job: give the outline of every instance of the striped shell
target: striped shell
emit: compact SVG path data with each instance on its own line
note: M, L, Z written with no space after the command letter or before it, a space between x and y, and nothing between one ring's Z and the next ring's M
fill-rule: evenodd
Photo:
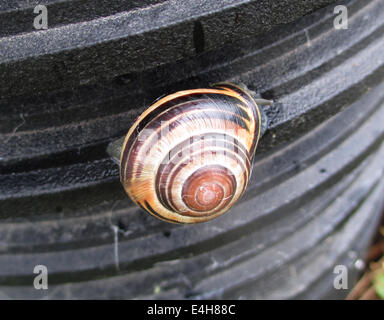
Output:
M242 195L247 185L251 171L251 161L255 151L260 134L260 112L256 103L247 89L225 83L216 85L211 88L181 91L161 98L148 108L135 122L125 138L120 159L120 178L126 192L137 205L151 214L165 221L177 223L194 223L208 221L226 212Z

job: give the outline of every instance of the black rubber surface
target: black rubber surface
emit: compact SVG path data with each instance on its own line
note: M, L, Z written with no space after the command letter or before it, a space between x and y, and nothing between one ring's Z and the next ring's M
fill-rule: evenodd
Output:
M363 254L376 227L383 206L384 66L384 2L380 0L355 0L336 2L349 6L349 30L336 30L333 26L333 1L193 1L109 1L48 1L49 30L39 32L32 29L34 1L6 1L0 8L0 298L220 298L343 298L348 290L333 290L334 266L345 264L350 269L349 284L351 288L358 274L353 265ZM266 98L275 100L274 106L265 110L270 117L270 129L260 142L250 184L244 197L228 214L205 224L182 226L167 224L142 212L126 197L118 179L118 168L104 151L108 143L126 132L135 118L154 98L181 89L199 87L219 81L242 82ZM40 264L46 265L49 272L49 290L39 291L33 288L33 267Z

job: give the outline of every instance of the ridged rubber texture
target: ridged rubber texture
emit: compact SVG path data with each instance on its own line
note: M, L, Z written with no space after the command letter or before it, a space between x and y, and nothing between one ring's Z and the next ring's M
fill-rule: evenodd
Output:
M77 1L50 0L48 6L50 28L46 31L34 31L28 21L34 4L15 10L18 1L7 1L0 9L0 98L0 298L139 298L241 299L258 298L343 298L349 291L333 289L334 267L341 263L349 267L349 288L353 285L358 273L354 268L354 261L362 256L376 227L383 206L384 132L384 2L379 0L360 0L342 1L349 8L349 30L336 30L333 26L334 17L332 1L212 1L196 1L196 6L175 5L175 1L128 1L112 1L109 7L101 1L80 1L85 6L72 15L64 15ZM242 82L276 104L265 108L271 127L260 142L250 183L245 195L229 213L208 223L189 226L168 225L144 213L127 198L118 180L118 168L105 152L108 143L126 132L135 118L153 99L176 90L202 86L221 81ZM49 290L33 289L33 267L42 263L49 272ZM63 12L61 21L50 12ZM19 23L11 23L4 17L10 17Z

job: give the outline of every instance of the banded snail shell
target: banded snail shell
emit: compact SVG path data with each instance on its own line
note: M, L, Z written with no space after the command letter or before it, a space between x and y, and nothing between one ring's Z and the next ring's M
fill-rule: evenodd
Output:
M206 89L185 90L163 97L150 106L134 123L125 138L120 157L120 178L126 192L136 204L149 213L165 221L176 223L194 223L207 221L219 216L225 212L240 198L247 186L251 172L252 160L260 135L262 120L260 110L251 92L244 87L226 83L222 83Z

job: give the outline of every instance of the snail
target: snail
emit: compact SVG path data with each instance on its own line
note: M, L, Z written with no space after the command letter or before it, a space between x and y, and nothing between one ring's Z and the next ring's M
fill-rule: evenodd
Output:
M120 180L126 192L137 205L150 214L167 222L188 224L208 221L225 213L242 195L247 187L252 167L252 162L259 139L264 133L267 127L267 119L260 105L272 105L271 101L259 99L256 94L243 85L238 85L227 83L218 83L209 88L180 91L158 99L138 117L126 135L110 144L106 150L113 157L120 160Z

